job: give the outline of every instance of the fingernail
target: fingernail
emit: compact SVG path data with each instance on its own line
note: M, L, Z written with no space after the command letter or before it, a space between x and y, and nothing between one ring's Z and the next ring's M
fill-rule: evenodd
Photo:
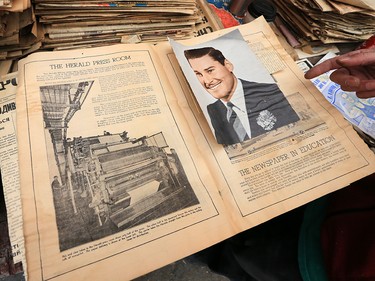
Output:
M345 85L351 87L351 88L355 88L359 86L360 84L360 83L359 79L353 78L351 79L345 80Z
M314 77L310 74L311 72L309 69L304 75L305 78L308 79L312 78Z
M339 58L337 61L338 64L340 65L344 64L349 61L350 61L350 58L346 57L342 57L344 58Z
M347 61L351 59L347 57L343 57L338 59L341 61Z

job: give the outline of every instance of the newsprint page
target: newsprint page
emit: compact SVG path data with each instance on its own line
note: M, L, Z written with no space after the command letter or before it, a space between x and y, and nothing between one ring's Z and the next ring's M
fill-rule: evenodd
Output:
M20 176L23 210L26 256L29 280L129 280L184 257L351 183L375 171L375 157L349 124L321 95L283 49L266 21L261 18L237 28L222 30L182 42L163 42L159 44L127 44L71 51L36 53L21 61L19 67L19 91L17 95L17 128L19 144ZM194 64L185 58L185 50L203 47L219 48L226 58L225 64L243 87L250 82L267 85L277 92L277 102L262 108L269 99L267 94L257 102L262 110L253 109L257 114L254 122L250 120L251 134L237 142L220 143L214 121L217 115L211 115L211 105L217 101L201 82L199 70L193 68ZM255 126L263 130L260 134Z
M0 163L1 177L7 214L8 229L10 242L12 251L12 256L14 264L21 262L25 269L24 250L24 238L23 233L22 210L20 194L18 156L18 152L16 130L16 96L18 83L17 82L17 72L13 72L1 77L0 84Z

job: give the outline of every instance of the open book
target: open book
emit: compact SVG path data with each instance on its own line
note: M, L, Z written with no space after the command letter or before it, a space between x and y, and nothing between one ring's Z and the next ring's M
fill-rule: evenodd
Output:
M348 123L303 76L302 72L281 46L267 22L261 18L237 28L222 30L186 41L154 44L119 45L97 48L48 53L34 53L19 63L19 90L17 94L17 131L28 280L126 280L134 278L198 251L333 191L374 172L375 156ZM219 47L233 67L232 72L243 86L247 81L271 85L280 90L279 111L289 113L278 116L273 110L274 104L257 112L255 124L249 121L251 129L260 125L263 131L226 144L219 144L209 108L215 101L199 81L200 74L184 56L185 50L203 47ZM286 122L279 127L274 124L285 118ZM265 96L259 103L268 100L268 92Z

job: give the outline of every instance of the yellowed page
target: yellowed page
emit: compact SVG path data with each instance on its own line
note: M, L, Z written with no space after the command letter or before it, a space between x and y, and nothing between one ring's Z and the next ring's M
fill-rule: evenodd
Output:
M189 123L193 132L203 130L206 139L196 139L198 148L202 148L202 154L206 154L216 178L224 180L220 186L220 192L239 227L243 229L256 225L273 217L345 186L375 171L374 154L337 110L332 107L310 82L305 80L302 72L281 46L266 21L260 17L248 26L242 25L239 29L248 46L276 82L299 117L298 121L235 145L221 145L216 143L212 130L210 118L206 112L206 98L208 94L201 89L198 81L184 57L180 56L180 64L191 87L180 77L180 85L174 84L175 88L185 92L181 97L180 105L184 106L187 120L198 121L199 125L194 122ZM234 64L234 72L239 78L261 82L258 73L262 71L257 65L255 60L246 60L246 53L240 47L241 41L224 38L232 30L224 30L206 36L204 41L197 39L180 42L187 49L202 47L217 47L226 52L225 57ZM178 67L173 69L168 65L165 72L183 75ZM170 76L170 82L179 80ZM167 63L167 57L162 60Z
M371 10L366 10L365 8L357 7L359 6L354 6L340 2L335 1L327 0L332 7L334 7L337 12L341 14L353 13L358 12L356 13L367 12L371 12Z
M20 146L21 184L24 212L26 251L30 280L128 280L181 258L344 186L374 171L374 155L352 129L321 95L309 81L305 81L302 73L282 48L265 20L261 18L238 28L262 66L262 73L267 72L278 85L301 120L287 128L281 128L234 146L224 146L216 143L203 107L191 92L168 42L155 45L140 44L115 46L72 51L34 54L21 62L20 69L17 117ZM187 45L207 44L234 29L228 29L205 35L193 40L180 42Z
M20 90L18 100L18 133L21 140L19 154L20 160L22 195L24 210L26 250L29 280L128 280L188 255L234 234L234 229L226 216L223 204L217 189L217 183L199 150L191 143L192 137L174 94L170 89L166 77L156 62L155 55L149 45L121 45L103 48L64 52L43 53L31 55L20 63Z
M375 10L375 3L371 0L337 0L337 2L340 2L348 4L355 6L360 7L367 9Z
M12 248L12 256L14 264L21 262L26 269L23 230L22 211L19 178L18 156L17 152L18 148L16 132L16 106L15 102L17 90L17 72L13 72L1 77L0 84L0 161L1 177L6 209L9 237Z

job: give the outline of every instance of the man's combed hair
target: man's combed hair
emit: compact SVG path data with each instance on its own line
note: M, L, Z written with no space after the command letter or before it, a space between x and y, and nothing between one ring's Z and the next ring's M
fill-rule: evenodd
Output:
M223 65L224 65L225 58L221 51L218 50L212 47L204 47L202 48L192 49L186 50L185 49L184 54L187 60L200 58L206 55L208 55Z

